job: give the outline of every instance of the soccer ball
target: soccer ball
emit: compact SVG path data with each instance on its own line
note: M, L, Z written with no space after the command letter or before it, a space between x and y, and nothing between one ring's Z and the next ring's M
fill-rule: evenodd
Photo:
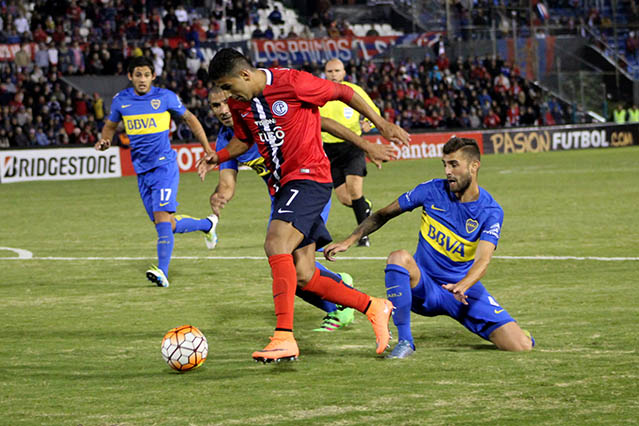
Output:
M202 332L196 327L189 325L185 325L171 329L167 332L162 341L161 348L162 356L169 366L174 369L180 371L186 371L194 369L202 365L206 359L208 352L208 344L206 339Z

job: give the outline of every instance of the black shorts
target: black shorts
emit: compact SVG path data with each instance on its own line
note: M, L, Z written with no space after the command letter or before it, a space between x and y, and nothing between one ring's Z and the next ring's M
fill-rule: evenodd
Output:
M348 175L366 176L367 174L365 154L361 149L348 142L340 142L336 143L324 143L324 149L330 161L333 186L336 188L345 183L346 177Z
M303 234L304 238L297 248L303 247L315 242L318 249L333 241L321 215L323 210L331 196L332 184L328 183L320 183L309 180L294 180L285 184L274 197L271 220L279 220L290 223Z

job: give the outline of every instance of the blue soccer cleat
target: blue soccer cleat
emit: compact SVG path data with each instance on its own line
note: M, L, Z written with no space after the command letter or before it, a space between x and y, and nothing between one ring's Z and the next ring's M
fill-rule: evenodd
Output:
M392 351L386 358L393 359L403 359L408 357L412 355L415 351L415 347L410 341L406 340L400 340Z

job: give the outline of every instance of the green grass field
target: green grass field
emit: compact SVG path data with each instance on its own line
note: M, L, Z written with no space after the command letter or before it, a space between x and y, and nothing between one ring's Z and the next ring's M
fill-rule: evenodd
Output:
M177 235L169 289L153 287L143 273L154 260L156 235L139 200L135 178L62 182L34 182L0 186L0 246L30 250L35 258L15 261L13 252L0 250L2 317L4 324L0 340L0 424L110 425L115 424L340 424L636 424L639 418L638 347L639 298L637 232L639 197L639 147L616 149L484 157L479 182L501 203L506 215L497 256L635 257L625 261L495 258L483 283L517 320L534 334L538 345L532 353L502 353L449 318L412 317L418 352L408 360L387 360L376 356L373 332L363 314L345 330L327 334L311 332L321 321L322 312L297 300L295 329L302 356L298 362L265 365L254 363L249 355L266 343L274 325L269 268L266 260L224 259L239 256L261 256L269 204L263 183L250 172L241 172L237 197L224 211L218 228L219 248L207 252L201 234ZM357 287L382 298L384 260L355 259L362 256L383 258L393 249L415 250L420 213L416 211L397 218L371 237L371 248L353 248L330 268L351 273ZM422 181L443 176L438 159L387 163L381 172L370 167L365 192L378 209ZM209 358L200 369L184 374L173 373L160 357L160 342L166 330L189 322L203 330L210 344ZM195 174L182 175L179 198L181 213L204 217L209 212L208 197L218 178L213 174L202 185ZM345 237L355 225L352 212L335 201L328 226L336 240Z

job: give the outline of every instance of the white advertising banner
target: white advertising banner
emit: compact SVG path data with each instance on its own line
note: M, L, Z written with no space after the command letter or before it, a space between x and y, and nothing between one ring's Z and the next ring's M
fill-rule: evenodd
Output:
M60 149L46 149L24 150L0 151L0 182L5 183L42 180L66 180L89 179L113 177L121 177L121 171L120 152L119 148L111 148L105 151L97 151L92 148L64 148Z

